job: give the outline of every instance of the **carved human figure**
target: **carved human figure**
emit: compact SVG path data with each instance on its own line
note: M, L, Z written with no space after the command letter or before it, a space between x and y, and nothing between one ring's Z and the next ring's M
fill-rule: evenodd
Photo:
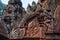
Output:
M59 19L60 15L60 5L58 6L57 7L54 14L55 21L54 25L55 23L55 27L53 28L55 28L55 32L60 32L60 17Z

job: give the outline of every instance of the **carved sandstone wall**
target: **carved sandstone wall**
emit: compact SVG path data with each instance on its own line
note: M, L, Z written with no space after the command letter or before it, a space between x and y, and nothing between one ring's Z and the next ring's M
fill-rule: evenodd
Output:
M35 5L36 7L35 7L35 10L33 11L32 11L34 8L32 10L28 10L31 11L31 13L26 13L23 7L22 7L21 1L19 2L19 0L16 1L16 0L9 0L9 3L6 9L4 10L4 17L3 18L6 16L10 16L11 17L14 16L15 17L15 19L11 18L12 19L12 21L9 18L7 18L8 20L7 22L9 22L10 24L9 25L11 25L11 23L9 21L9 20L13 23L12 25L13 28L12 28L12 30L10 31L9 36L10 39L39 38L39 40L57 40L60 39L60 25L59 24L60 24L60 18L59 17L60 17L60 14L59 14L60 13L60 6L59 5L60 5L60 3L59 3L60 1L57 1L57 0L38 0L37 4ZM31 6L31 8L33 7ZM11 14L9 14L10 12ZM6 14L8 14L6 15ZM11 28L11 26L10 27ZM22 10L23 9L23 10ZM23 10L24 10L24 11ZM25 13L25 14L24 13ZM7 24L6 24L7 25ZM28 39L27 40L28 40Z

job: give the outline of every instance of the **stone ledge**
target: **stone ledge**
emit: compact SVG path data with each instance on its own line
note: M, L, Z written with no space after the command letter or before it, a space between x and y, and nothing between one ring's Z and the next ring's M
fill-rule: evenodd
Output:
M46 39L60 39L60 37L46 37Z
M10 39L13 40L40 40L40 38L23 38L21 39Z
M47 32L44 34L49 35L60 35L60 32Z

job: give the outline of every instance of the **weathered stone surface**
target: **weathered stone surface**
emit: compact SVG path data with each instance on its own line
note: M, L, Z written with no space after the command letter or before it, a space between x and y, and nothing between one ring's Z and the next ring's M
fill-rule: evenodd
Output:
M5 36L3 37L8 37L8 32L6 27L4 27L4 25L1 21L0 23L0 35Z
M7 35L11 35L11 31L13 31L14 33L16 32L14 32L16 29L14 31L13 30L14 28L17 28L22 18L25 16L23 15L27 13L26 12L24 8L23 9L21 0L9 0L7 7L5 8L3 13L4 13L3 17L2 18L5 24L3 25L6 25L8 33L9 34ZM16 34L14 35L12 35L12 39L13 38L16 36L18 36ZM18 34L19 30L17 33ZM7 27L7 25L8 25L8 26ZM18 30L19 29L17 29L17 30ZM10 30L10 31L9 32L9 30ZM9 36L9 37L10 37L10 36Z

